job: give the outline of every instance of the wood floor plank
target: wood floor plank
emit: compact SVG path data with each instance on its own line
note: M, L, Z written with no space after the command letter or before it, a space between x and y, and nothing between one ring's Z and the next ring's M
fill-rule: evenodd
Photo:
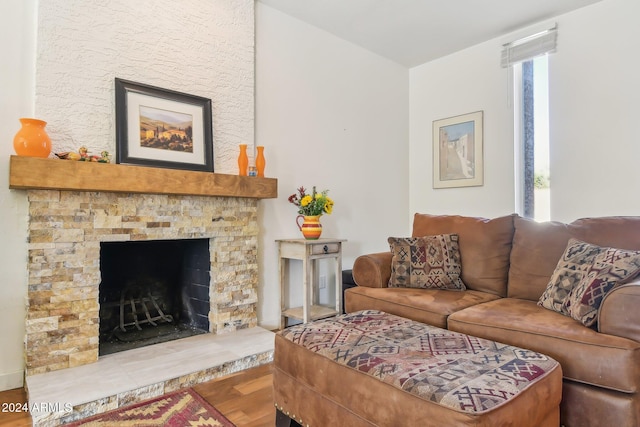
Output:
M0 392L0 427L30 427L32 423L31 417L28 411L26 412L16 410L16 406L21 406L27 403L26 391L22 388Z
M244 371L241 375L227 377L197 385L193 388L238 427L272 427L275 423L276 408L273 404L272 377L272 363Z
M272 381L272 365L269 364L243 371L242 375L234 375L194 386L195 390L222 413L231 421L239 427L265 427L274 425L276 409L273 404Z
M241 394L246 395L263 389L266 387L271 386L272 382L272 375L268 374L254 380L242 383L235 386L234 389L238 390Z

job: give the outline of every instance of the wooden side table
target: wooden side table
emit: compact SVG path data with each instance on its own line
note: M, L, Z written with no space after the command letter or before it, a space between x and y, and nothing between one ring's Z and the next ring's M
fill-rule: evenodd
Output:
M279 255L279 268L281 299L281 329L286 327L286 318L298 319L306 323L312 320L333 316L341 313L342 309L342 242L347 241L342 239L321 238L316 240L296 239L285 239L277 240ZM321 305L319 301L319 285L316 281L316 261L322 259L335 259L335 304ZM287 287L285 274L289 259L301 260L303 277L302 285L303 289L302 306L298 307L289 307L286 298Z

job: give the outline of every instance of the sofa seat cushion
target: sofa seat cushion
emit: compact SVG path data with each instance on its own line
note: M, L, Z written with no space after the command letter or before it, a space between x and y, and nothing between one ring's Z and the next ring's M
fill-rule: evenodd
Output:
M509 298L505 298L473 306L451 314L448 319L448 328L451 330L533 350L550 356L560 362L566 379L629 393L637 393L640 382L640 343L624 338L599 333L566 316L539 306L533 301Z
M366 309L378 310L442 328L446 328L448 316L457 311L478 304L500 298L495 295L483 292L470 290L456 292L447 290L402 288L374 288L358 286L345 291L345 309L347 313Z

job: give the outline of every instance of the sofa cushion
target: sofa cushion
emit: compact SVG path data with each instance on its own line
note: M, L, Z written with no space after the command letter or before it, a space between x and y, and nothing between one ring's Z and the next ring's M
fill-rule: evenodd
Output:
M392 255L391 274L388 287L429 288L433 289L466 290L465 286L460 277L460 255L458 245L458 237L455 233L431 236L402 238L394 237L389 237L388 241Z
M559 260L548 284L544 292L538 301L538 305L563 314L568 315L567 306L565 303L570 293L583 279L591 267L593 260L605 249L599 246L590 244L573 238L571 238L568 243L566 248Z
M514 214L493 219L459 216L422 214L416 213L414 216L412 236L416 237L432 235L456 233L459 237L459 247L461 259L461 278L468 289L486 292L501 296L507 296L507 282L509 267L509 258L514 230L513 223Z
M557 264L571 237L596 245L631 250L640 250L640 217L613 217L585 218L577 220L570 224L565 224L557 222L547 222L539 223L533 220L516 216L514 220L515 231L510 259L508 297L519 298L537 301L544 291ZM460 244L463 272L465 267L462 235ZM470 287L463 273L462 280Z
M578 320L586 326L593 326L596 322L599 308L603 299L613 287L629 282L640 274L640 251L631 251L613 248L607 248L595 257L584 277L570 292L563 305L563 312L567 312L572 318Z
M504 298L473 306L451 314L448 319L448 329L540 352L548 355L561 363L564 377L577 382L594 385L628 393L635 393L639 391L640 381L640 343L629 339L599 333L566 316L539 306L533 301L509 298Z
M473 305L498 299L498 296L483 292L468 290L461 292L454 292L443 290L403 288L375 288L359 286L345 291L345 309L346 313L367 309L379 310L446 329L447 318L450 314Z

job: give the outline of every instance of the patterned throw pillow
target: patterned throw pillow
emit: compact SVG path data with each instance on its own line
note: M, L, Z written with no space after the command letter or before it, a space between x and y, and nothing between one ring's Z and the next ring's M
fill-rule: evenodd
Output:
M606 248L603 252L597 255L583 279L572 289L564 303L563 307L573 319L577 320L589 327L593 326L596 322L599 307L607 293L617 285L631 281L640 274L640 251L632 251L613 248Z
M392 254L391 275L388 287L426 288L433 289L464 290L467 288L460 278L461 270L460 254L457 234L438 235L421 237L399 238L390 237L388 240Z
M605 249L601 247L571 238L550 279L545 291L538 301L538 305L551 310L567 315L569 314L563 307L564 302L573 288L579 284L589 269L595 257Z

